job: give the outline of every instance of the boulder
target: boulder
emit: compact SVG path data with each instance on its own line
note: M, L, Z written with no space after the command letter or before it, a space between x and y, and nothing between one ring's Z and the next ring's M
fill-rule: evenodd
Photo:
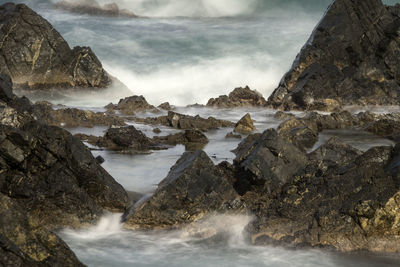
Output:
M44 19L24 4L18 4L8 3L0 6L0 73L3 72L9 75L13 82L15 87L27 89L44 89L56 87L69 88L67 87L101 88L106 87L111 84L111 79L103 68L101 63L91 49L87 47L76 47L71 49L67 43L57 31Z
M244 134L248 134L252 132L256 129L249 113L248 113L240 119L235 126L234 131L234 132Z
M136 96L132 96L121 99L117 105L114 105L110 104L106 106L107 110L116 110L120 112L121 114L126 115L133 115L136 113L134 112L158 111L155 107L149 104L143 96L138 96L134 95Z
M206 106L210 107L219 108L223 108L246 107L265 107L267 104L266 100L263 97L259 92L251 90L247 85L245 88L237 88L228 95L230 96L223 95L215 99L211 98L208 102Z
M296 58L291 69L283 78L279 86L268 99L268 103L273 107L288 110L294 109L305 110L320 110L333 111L345 105L398 105L400 101L400 68L400 51L399 46L400 38L397 33L400 26L400 19L398 15L399 6L388 8L382 4L382 0L335 0L329 7L323 18L314 30L311 36Z
M203 148L209 141L207 137L200 130L194 129L190 129L192 130L186 130L183 132L166 136L156 136L151 140L155 143L160 144L174 145L181 144L185 145L187 151L188 150L198 150Z
M109 128L105 134L102 142L110 143L113 145L102 145L100 146L114 148L112 147L127 148L131 148L137 150L146 150L150 149L153 145L152 141L145 135L141 131L137 130L134 126L129 126L125 127L113 127Z
M80 1L74 0L65 0L55 3L53 8L59 9L66 10L72 13L84 14L96 16L118 17L131 18L135 18L139 17L132 12L126 9L120 9L116 3L111 3L101 6L97 1L93 0L83 0L85 1L79 0Z
M260 185L265 187L269 193L279 188L284 184L288 182L295 177L297 173L303 170L307 162L307 158L306 154L290 143L281 138L275 129L270 129L259 135L251 135L240 144L235 152L236 153L235 164L247 172L248 175L243 177L242 185L245 187L239 190L242 192L246 191L250 185Z
M172 228L180 227L182 225L199 221L207 215L217 212L234 212L242 208L242 204L239 200L238 195L232 186L224 176L220 174L209 157L202 151L196 151L194 152L186 152L171 169L167 177L161 181L153 195L149 199L139 202L127 210L123 217L126 228L135 229L149 229Z
M314 129L310 128L299 119L294 117L287 120L279 125L278 130L279 135L285 140L290 142L302 150L306 150L312 148L314 144L318 141L318 132Z
M158 106L158 108L169 111L174 109L175 108L168 103L170 102L165 102L161 104Z

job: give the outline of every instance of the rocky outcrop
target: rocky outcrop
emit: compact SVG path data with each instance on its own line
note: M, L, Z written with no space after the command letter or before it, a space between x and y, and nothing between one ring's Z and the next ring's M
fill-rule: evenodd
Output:
M245 88L237 88L228 95L230 96L222 95L215 99L211 98L208 102L206 106L210 107L219 108L223 108L246 107L264 107L267 105L267 101L264 98L259 92L251 90L247 85Z
M110 104L106 106L106 108L109 112L113 113L118 110L121 114L126 115L135 115L136 112L144 112L148 111L155 112L160 112L155 107L149 104L143 96L138 96L134 95L136 96L132 96L121 99L117 105Z
M234 131L234 132L244 134L248 134L252 132L256 129L249 113L248 113L240 119L235 126Z
M129 209L124 215L125 227L132 229L146 229L175 228L190 223L197 222L209 214L216 212L220 212L224 213L237 211L243 208L241 201L238 199L238 195L232 186L224 176L214 165L210 158L202 151L186 152L171 169L167 177L159 184L157 189L153 195L148 199L138 203Z
M25 210L10 198L0 193L0 266L84 266L77 258L73 252L69 248L59 237L49 231L36 220L28 217Z
M183 132L166 136L157 136L153 137L152 141L155 143L162 144L173 145L181 144L185 145L187 151L189 150L193 151L194 150L199 150L203 148L209 141L207 137L199 130L195 129L190 129L192 130L186 130Z
M90 128L96 126L125 126L126 124L123 118L117 116L111 115L101 112L96 113L92 111L85 110L81 110L76 108L65 108L53 109L52 103L44 102L34 103L35 110L46 123L46 124L51 125L66 127L88 127Z
M346 105L364 105L368 104L377 105L398 105L400 101L400 82L399 69L400 39L398 32L400 25L400 19L398 15L399 6L389 8L383 5L381 0L335 0L329 7L324 17L314 30L310 38L297 57L291 69L283 78L279 86L270 97L268 101L271 106L287 110L293 109L308 110L314 109L332 111Z
M176 109L175 108L175 107L170 105L169 102L165 102L163 103L158 106L158 108L169 111L172 110Z
M0 73L3 72L7 74L11 77L15 87L34 89L81 87L86 88L101 87L107 87L111 82L110 78L103 68L101 63L89 47L76 47L71 49L67 43L57 31L44 19L39 15L23 4L16 5L12 3L8 3L0 6Z
M66 131L57 127L45 125L35 111L29 100L17 97L11 93L11 80L5 76L1 76L3 81L0 89L1 101L15 118L11 120L0 116L0 138L0 192L15 200L18 204L22 206L30 217L35 218L42 224L50 227L67 226L76 226L92 222L101 214L103 209L114 211L124 211L127 200L126 192L97 162L87 148L76 138Z
M79 0L80 1L74 0L68 0L64 1L61 1L55 4L53 8L66 10L73 13L93 15L97 16L118 17L133 18L139 17L132 12L126 9L120 9L116 3L111 3L101 6L97 1L93 0L83 0L85 1Z
M224 127L232 127L236 125L230 121L215 119L214 117L210 117L206 119L199 116L192 116L180 114L172 111L169 111L167 116L162 116L155 118L133 118L136 122L155 125L162 125L178 129L186 130L187 129L198 129L204 132L208 130L221 128Z

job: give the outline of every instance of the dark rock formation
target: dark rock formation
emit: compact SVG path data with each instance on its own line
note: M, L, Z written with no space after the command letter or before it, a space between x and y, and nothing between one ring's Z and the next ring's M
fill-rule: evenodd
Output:
M123 148L132 148L138 150L145 150L151 148L152 144L149 138L140 131L133 126L126 127L117 127L109 128L105 134L104 139L113 143L115 146Z
M292 143L302 150L306 150L312 148L314 144L318 141L318 131L317 127L310 127L300 119L294 117L287 120L279 125L278 130L280 136L286 140Z
M97 1L93 0L68 0L64 1L61 1L55 4L53 8L66 10L73 13L93 15L96 16L121 17L130 18L134 18L139 17L130 11L125 9L120 9L116 3L111 3L101 6Z
M105 126L122 126L126 125L124 120L120 117L106 114L101 112L96 113L91 111L76 109L78 108L67 108L53 109L52 104L47 102L39 102L34 105L35 110L45 122L49 125L61 126L66 127L84 127Z
M209 141L207 137L199 130L195 129L190 129L192 130L186 130L183 132L166 136L155 136L152 140L154 143L172 145L182 144L186 146L186 150L198 150L203 148Z
M59 237L49 231L41 224L36 220L28 217L25 209L20 206L10 198L0 193L0 265L5 266L84 266L77 258L73 252L69 248Z
M271 129L260 135L252 135L241 143L236 151L235 164L246 171L249 177L246 181L242 181L243 183L239 191L243 192L252 184L256 184L263 185L269 193L270 192L278 188L289 181L300 171L306 166L307 160L307 156L292 144L282 139L275 130Z
M344 105L363 105L367 104L380 105L400 104L400 68L400 51L399 47L400 39L398 32L400 25L399 6L389 8L383 5L381 0L335 0L329 7L327 12L312 34L310 38L297 57L291 69L284 77L279 86L270 97L268 101L274 108L309 110L315 109L322 110L334 110Z
M210 117L206 119L199 116L194 116L185 115L169 111L167 116L162 116L155 118L133 118L136 122L155 125L159 125L159 124L178 129L184 129L182 130L191 129L198 129L204 132L211 129L217 129L223 127L233 127L235 124L229 121L216 119L214 117Z
M16 119L9 120L0 116L0 170L0 192L11 198L21 205L30 218L37 219L41 224L49 227L68 226L76 226L92 222L101 214L103 209L114 211L124 211L127 200L126 192L96 161L88 149L76 138L66 131L57 127L45 125L35 114L34 108L27 99L17 97L11 93L11 82L3 77L3 81L0 85L1 100L10 112L4 115L14 114Z
M215 99L213 98L210 99L207 104L208 107L223 108L246 107L264 107L268 104L261 94L256 91L251 90L247 85L245 88L237 88L228 95L230 96L223 95Z
M158 108L169 111L174 109L175 108L168 103L170 102L165 102L161 104L158 106Z
M9 75L12 79L14 86L24 88L39 88L41 89L55 87L82 87L86 88L99 87L106 87L111 83L111 79L102 67L102 65L90 48L86 47L76 47L71 49L67 43L57 31L44 19L25 5L23 4L16 5L12 3L8 3L0 6L0 73L3 72Z
M235 126L234 131L234 132L244 134L248 134L252 132L256 129L249 113L248 113L240 119Z
M218 170L214 165L210 158L202 151L186 152L171 169L168 175L159 185L155 193L148 199L131 207L124 215L125 227L133 229L149 229L172 228L178 227L184 224L195 222L200 220L208 214L215 212L224 212L235 211L242 208L242 204L239 200L236 192L232 186Z
M137 112L143 112L147 111L158 112L158 110L153 106L149 104L143 96L138 96L134 95L136 96L132 96L121 99L117 105L114 105L110 104L106 106L107 110L110 111L114 110L115 111L119 111L121 114L126 115L134 115L136 111Z

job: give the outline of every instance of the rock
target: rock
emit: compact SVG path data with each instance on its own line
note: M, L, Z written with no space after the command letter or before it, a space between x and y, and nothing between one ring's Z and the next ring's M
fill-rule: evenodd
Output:
M105 160L102 156L98 156L95 158L97 163L100 164L104 163L105 161Z
M379 119L371 123L364 128L367 131L386 138L393 140L397 142L400 142L400 120L396 119L384 118L383 119Z
M96 16L118 17L131 18L135 18L139 17L132 12L123 8L122 11L116 3L111 3L101 6L97 1L93 0L86 0L82 1L82 0L77 1L69 0L64 0L54 4L54 8L59 9L66 10L72 13L84 14Z
M16 5L12 3L8 3L0 6L0 51L0 73L3 72L7 74L11 77L15 87L21 88L40 89L45 89L57 87L79 87L92 88L97 87L101 88L106 87L111 84L111 79L103 68L101 63L89 47L76 47L71 49L67 43L57 31L44 19L25 5L21 4Z
M295 118L295 115L281 111L277 111L274 116L275 119L282 120L286 120L290 119Z
M156 127L156 128L153 129L153 132L157 134L161 133L161 130L160 129Z
M215 99L211 98L208 102L206 106L210 107L221 108L247 107L265 107L267 103L265 99L263 98L261 94L256 91L251 90L247 85L245 88L237 88L228 95L230 96L223 95Z
M192 130L186 130L183 132L166 136L156 136L152 139L153 143L160 144L174 145L181 144L185 145L187 151L188 150L198 150L203 148L209 141L207 137L199 130L195 129L190 129Z
M38 221L27 216L26 211L10 198L0 193L0 265L5 266L84 266L66 244L56 235L50 232L44 227Z
M134 115L136 111L137 112L153 111L157 112L158 110L153 106L149 104L143 96L131 96L120 100L118 104L114 106L110 104L105 107L109 110L113 109L119 111L124 115Z
M313 146L318 140L318 133L315 129L311 129L300 120L294 117L287 120L279 125L278 130L279 135L284 139L290 142L299 148L304 151L313 147Z
M39 102L34 105L35 110L46 123L50 125L60 126L67 127L88 127L90 128L96 126L126 126L125 120L117 116L109 115L105 113L99 112L96 113L91 111L82 110L75 108L67 108L53 109L52 104L47 102Z
M101 146L106 147L113 148L117 147L122 148L131 148L137 150L148 150L152 148L153 144L151 140L145 135L141 131L137 130L134 126L129 126L125 127L115 127L109 128L105 134L102 142L111 143L113 145L106 145L102 144Z
M329 7L324 16L295 60L291 69L283 78L279 86L269 98L268 103L274 107L289 110L293 109L308 110L316 109L330 111L336 110L345 105L396 105L400 104L399 45L400 38L397 33L400 26L400 19L393 11L400 10L399 7L386 8L380 0L335 0Z
M208 130L221 128L222 127L231 127L235 125L235 124L229 121L216 119L214 117L210 117L206 119L199 116L199 115L195 116L191 116L177 113L172 111L169 111L167 116L162 116L155 118L134 118L134 122L156 125L160 124L169 127L173 127L173 128L185 130L190 129L196 129L200 130L204 132Z
M49 228L63 226L73 227L89 223L97 219L104 208L113 211L124 211L127 200L126 192L96 161L88 149L76 138L66 131L57 127L45 125L40 121L35 120L33 108L28 100L13 96L11 100L2 94L0 101L8 101L7 108L13 109L15 114L24 119L15 124L0 124L0 192L13 199L25 209L25 213ZM9 88L0 88L0 92L12 90ZM6 86L10 86L9 82Z
M241 118L235 126L234 131L235 132L244 134L248 134L255 130L256 129L249 113L246 114L246 115Z
M161 104L158 106L158 108L169 111L174 109L175 108L168 103L170 102L165 102Z
M190 223L197 222L209 214L217 212L232 212L242 208L242 204L239 200L237 193L225 178L218 173L217 169L204 151L196 151L194 152L186 152L171 169L167 177L159 184L157 189L153 195L148 199L131 207L123 216L126 227L132 229L148 229L175 228Z
M392 148L388 147L379 147L371 149L347 164L333 166L324 171L313 166L307 167L305 174L300 176L283 186L276 198L270 198L268 203L263 201L262 209L258 209L259 218L250 226L252 234L253 242L260 244L272 243L276 242L285 244L332 247L342 251L364 250L393 252L400 251L399 241L400 237L395 219L396 215L399 178L386 173L385 169L391 158ZM248 205L252 205L249 201Z
M268 192L275 190L292 179L300 171L306 166L307 160L306 154L290 143L281 138L275 129L270 129L259 135L252 135L247 138L249 140L244 140L235 151L236 157L234 161L236 165L243 169L249 174L247 178L244 176L241 182L244 188L238 190L245 191L253 184L265 186Z
M243 137L239 134L236 134L232 132L230 132L226 134L225 138L231 138L240 139Z

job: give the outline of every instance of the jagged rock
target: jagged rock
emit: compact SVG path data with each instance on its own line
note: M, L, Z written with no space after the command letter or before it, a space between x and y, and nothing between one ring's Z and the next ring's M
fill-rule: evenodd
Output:
M245 88L237 88L228 95L230 96L222 95L216 99L212 98L208 102L206 106L210 107L221 108L245 107L264 107L268 104L261 94L256 91L251 90L247 85Z
M251 135L239 145L238 149L235 151L236 155L234 162L250 175L242 181L244 188L239 191L245 191L251 184L259 184L265 186L268 192L275 190L284 184L288 182L300 171L306 166L307 160L306 154L298 149L296 146L282 139L274 129L270 129L259 135Z
M277 111L274 116L275 119L282 120L286 120L290 119L295 118L295 115L281 111Z
M95 113L91 111L86 110L82 110L75 108L69 108L53 109L52 104L47 102L39 102L34 105L35 110L40 116L47 124L52 125L67 127L83 127L106 126L124 126L126 125L125 121L121 117L110 115L100 112Z
M400 7L386 8L380 0L335 0L329 7L324 17L314 30L310 38L301 51L294 62L292 67L282 80L279 86L270 97L268 101L274 108L309 110L314 109L332 111L344 105L364 105L368 104L377 105L396 105L400 104L399 46L400 40L398 32L400 25L400 19L396 12Z
M14 86L22 88L38 88L42 89L56 87L106 87L111 83L111 79L102 67L102 65L90 48L86 47L76 47L72 50L67 43L57 31L44 19L25 5L21 4L16 5L12 3L8 3L0 6L0 73L3 72L9 75L12 79Z
M249 113L248 113L240 119L235 126L234 131L234 132L244 134L248 134L252 132L256 129Z
M159 185L153 196L146 200L131 207L123 216L126 227L132 229L149 229L172 228L183 226L183 224L192 223L200 220L208 214L215 212L228 212L237 210L243 208L236 192L230 183L218 171L209 157L202 151L186 152L171 169L168 175Z
M12 198L22 206L30 217L38 219L40 223L49 227L68 226L76 226L92 222L101 214L103 209L114 211L124 210L127 200L126 192L96 161L88 149L76 138L66 131L57 127L45 125L40 121L35 120L33 108L28 100L11 95L6 97L2 93L0 101L5 103L24 119L16 125L0 124L0 192ZM0 88L0 92L10 90L10 88ZM11 86L9 82L0 86Z
M93 0L86 0L82 1L82 0L77 1L71 0L64 0L54 4L54 8L66 10L73 13L93 15L96 16L121 17L130 18L135 18L139 17L132 12L126 9L120 9L116 3L111 3L101 6L97 1Z
M306 150L312 148L314 144L318 141L318 133L315 129L311 129L300 120L294 117L287 120L279 125L278 130L279 135L284 139L290 142L295 145L302 150Z
M153 145L150 139L140 131L133 126L129 126L125 127L115 127L109 128L105 134L102 142L111 142L113 145L100 145L106 147L114 147L112 146L123 148L131 148L137 150L149 150Z
M167 116L162 116L155 118L133 118L136 122L155 125L159 125L160 124L166 126L184 130L189 129L198 129L204 132L211 129L217 129L223 127L231 127L235 125L235 124L229 121L216 119L214 117L210 117L206 119L199 116L200 115L194 116L185 115L169 111Z
M137 112L141 112L150 111L157 112L158 110L153 106L149 104L143 96L138 96L134 95L136 96L132 96L121 99L117 105L108 104L106 107L107 110L115 110L119 111L124 115L134 115L136 111Z
M25 210L10 198L0 193L0 266L84 266L66 244L56 235L50 232L36 220L28 217Z
M332 247L342 251L364 250L393 252L400 251L398 225L397 221L399 182L399 178L384 170L393 156L391 147L377 147L371 149L360 156L352 155L357 157L348 161L335 164L324 170L319 169L314 161L306 168L304 174L293 179L267 200L263 199L262 193L256 194L252 191L251 197L260 196L253 204L248 196L246 205L257 210L258 217L249 228L254 243L263 244L274 243L300 245ZM325 162L331 159L332 151L322 156ZM333 159L338 159L343 152L335 151ZM342 150L343 146L337 146L334 150ZM258 201L262 201L261 205Z
M169 111L174 109L175 108L168 103L170 102L165 102L161 104L158 106L158 108Z

